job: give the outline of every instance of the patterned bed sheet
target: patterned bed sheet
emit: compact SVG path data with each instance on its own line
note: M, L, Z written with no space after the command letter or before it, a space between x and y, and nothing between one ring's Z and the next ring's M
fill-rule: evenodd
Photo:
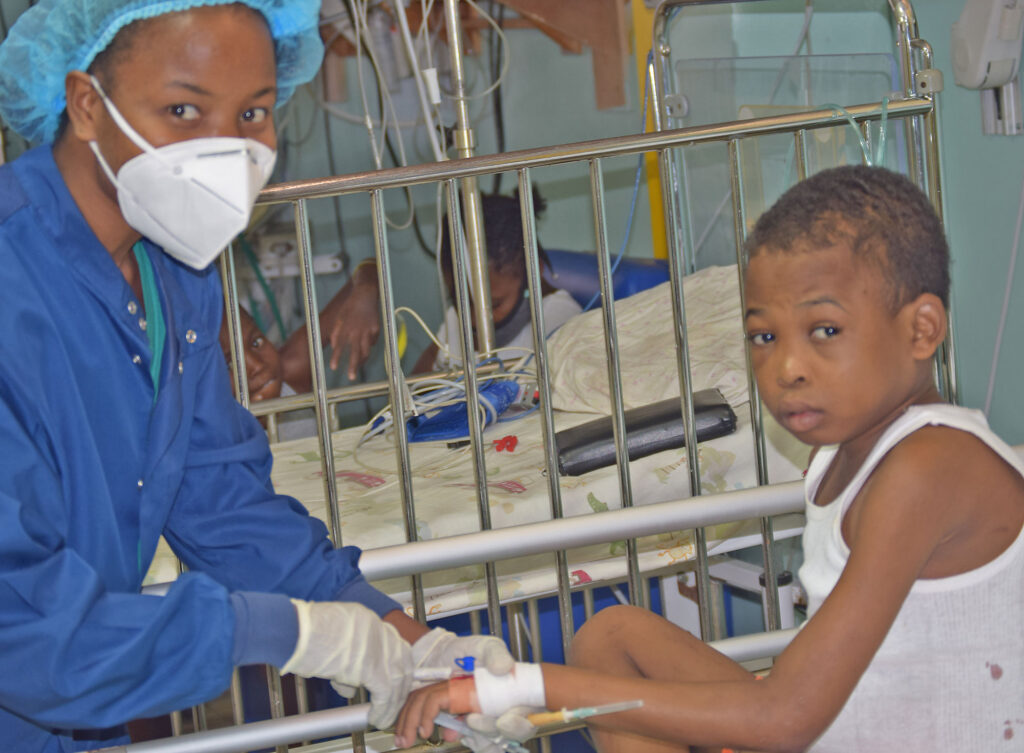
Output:
M357 447L361 429L346 429L333 434L336 477L339 489L342 541L366 550L407 541L395 451L390 438L376 437ZM539 417L535 414L516 421L494 425L485 430L487 477L492 526L498 529L552 518ZM410 445L417 533L422 540L479 531L479 523L471 448L449 449L444 441ZM737 409L737 431L699 445L703 492L708 494L756 485L752 431L746 404ZM299 498L314 516L327 520L318 442L312 437L275 444L272 479L278 491ZM690 495L685 448L668 450L630 463L631 488L636 505L666 501ZM424 574L423 578L428 614L452 614L487 603L482 564ZM565 517L597 513L620 506L619 480L615 466L560 480ZM553 555L540 554L498 562L499 590L502 601L549 594L557 587ZM625 576L625 541L569 550L571 581L580 583L614 580ZM693 531L669 531L639 540L639 564L645 573L667 568L695 557ZM806 449L791 440L773 425L767 431L770 481L781 482L799 478L806 461ZM754 520L717 526L707 530L710 551L720 552L757 544L760 524ZM176 578L177 562L162 539L145 583L167 582ZM405 605L411 604L409 577L375 583ZM569 413L555 412L556 430L594 418L593 414ZM796 535L802 526L798 516L789 516L777 526L777 537Z

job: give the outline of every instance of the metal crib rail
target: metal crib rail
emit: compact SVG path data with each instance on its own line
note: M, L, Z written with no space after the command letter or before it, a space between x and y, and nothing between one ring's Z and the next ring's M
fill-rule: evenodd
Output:
M934 103L928 112L904 118L910 176L929 194L942 217L941 172L937 151L938 135L937 102L934 89L918 78L920 72L931 68L930 46L919 38L915 13L909 0L888 0L894 21L895 43L903 96L912 98L923 92ZM685 165L663 150L660 161L661 188L673 284L673 304L676 311L678 348L685 363L688 357L687 332L679 320L684 319L681 278L684 269L692 272L694 255L689 235L681 230L689 224L689 204L685 196ZM657 131L664 132L672 115L669 98L674 92L674 79L671 68L672 48L669 32L670 22L678 12L694 6L745 4L759 0L662 0L656 9L652 34L651 60L648 69L653 101L654 124ZM742 295L744 243L747 225L738 139L730 139L728 146L735 240ZM747 367L750 389L751 422L755 440L755 458L759 485L768 483L765 443L760 403L748 352ZM712 630L707 597L709 584L705 541L701 531L697 533L697 581L702 632L706 639ZM958 394L952 340L952 317L950 311L950 341L939 360L940 382L955 402ZM762 523L764 577L767 584L776 584L774 542L771 520L765 519ZM769 587L766 591L766 613L769 627L778 628L781 621L777 587ZM806 129L795 129L797 160L800 178L806 177ZM692 395L683 389L681 395L683 414L692 423L693 414ZM690 464L691 488L699 489L699 458ZM681 381L687 375L681 365Z
M698 144L737 143L737 139L776 133L799 133L837 125L837 114L831 110L818 111L626 136L445 162L274 185L260 194L260 204L292 203L295 208L310 348L314 356L313 393L305 398L287 398L288 406L313 406L316 411L328 513L334 544L341 546L338 494L333 467L333 442L329 425L330 401L365 397L368 388L349 388L329 394L325 388L312 269L312 251L308 229L308 201L356 193L370 196L388 373L386 386L397 427L406 425L405 388L397 353L397 335L382 195L385 189L433 183L447 183L449 218L459 217L456 181L504 171L519 171L520 186L528 188L531 168L588 161L599 250L600 275L622 506L628 508L632 498L625 444L624 411L605 225L601 159L654 150L667 165L672 150ZM403 431L396 432L396 463L401 473L407 537L412 543L363 553L362 567L369 578L411 575L415 617L425 618L421 573L471 561L485 563L490 631L500 634L501 624L495 560L535 552L555 552L563 643L567 646L573 632L569 576L563 549L597 541L627 538L631 599L644 605L646 587L636 562L634 537L662 530L697 529L699 571L706 574L706 548L702 528L721 517L728 494L677 502L686 512L654 505L562 520L544 329L534 218L524 205L523 222L545 444L553 520L524 530L510 529L491 531L481 421L475 411L468 411L482 532L452 539L417 541L408 444ZM461 235L451 227L462 352L471 352L471 312L466 271L469 265ZM681 381L688 382L689 364L682 285L683 257L677 250L671 255L674 309ZM911 97L889 103L888 117L911 117L931 113L935 104L929 97ZM849 106L848 111L857 122L878 120L886 110L880 102ZM465 372L468 404L475 405L478 389L475 371ZM692 395L684 389L682 398L690 434L694 433ZM732 511L744 519L776 512L749 512L749 499ZM691 490L700 495L698 464L690 460ZM237 290L227 285L229 303L237 307ZM231 320L231 336L238 338L238 321ZM795 510L791 498L778 511ZM770 523L765 523L765 537L771 538ZM762 489L770 498L780 491ZM696 447L693 435L686 446ZM702 608L702 629L707 612ZM638 517L619 519L625 513Z

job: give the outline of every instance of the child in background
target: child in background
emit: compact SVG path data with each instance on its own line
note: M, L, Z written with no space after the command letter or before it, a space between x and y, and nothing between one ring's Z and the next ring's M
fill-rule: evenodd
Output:
M511 348L507 355L515 358L533 350L533 343L520 203L518 198L494 194L481 196L482 213L487 253L492 309L495 326L495 343L497 348ZM458 331L459 325L455 306L447 307L444 321L437 332L437 339L447 347L447 353L440 353L436 344L429 345L414 366L415 373L453 367L461 363L462 354ZM542 280L543 306L547 335L580 312L581 308L568 292ZM454 299L454 281L452 263L452 248L446 217L443 223L440 264L450 298ZM538 219L544 210L545 201L534 191L534 208ZM544 250L538 241L538 250L542 263L549 266Z
M592 730L601 751L677 751L692 747L769 751L1024 751L1024 598L1024 462L991 431L980 412L944 404L933 382L933 356L947 334L948 251L939 221L926 197L906 178L879 168L852 166L825 171L792 188L760 218L747 243L745 321L761 398L776 419L800 440L817 447L806 476L805 561L799 576L809 596L809 620L761 681L684 631L651 613L630 607L609 607L584 624L572 643L571 665L518 665L511 679L483 674L414 692L398 720L395 742L405 746L429 731L438 710L485 712L492 717L518 706L569 708L643 699L640 709L593 718Z
M250 401L256 402L279 397L285 384L284 372L278 350L263 333L250 313L245 308L240 308L241 339L244 349L245 365ZM219 335L220 346L230 367L231 359L227 317L224 318Z

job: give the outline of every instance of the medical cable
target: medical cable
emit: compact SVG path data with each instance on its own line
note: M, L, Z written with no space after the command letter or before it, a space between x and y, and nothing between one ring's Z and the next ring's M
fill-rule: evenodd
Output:
M996 334L994 349L985 399L984 410L986 417L989 415L993 396L1003 336L1007 319L1010 300L1013 288L1016 262L1020 246L1022 223L1024 219L1024 178L1022 184L1020 200L1012 248L1007 273L1007 278L1001 312Z
M610 274L614 276L627 248L633 222L645 155L642 153L638 156L630 207L623 239L616 257L612 264ZM645 82L642 106L642 113L640 129L641 134L646 130L648 100L649 96L649 77L645 76ZM587 304L583 307L582 312L590 310L600 297L600 292L596 292ZM647 58L647 68L651 65L653 58L653 53L649 50Z

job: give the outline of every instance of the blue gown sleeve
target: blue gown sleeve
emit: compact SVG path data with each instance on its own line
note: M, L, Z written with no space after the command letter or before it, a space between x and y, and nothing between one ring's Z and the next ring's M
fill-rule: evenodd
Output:
M359 549L350 545L336 550L327 537L326 527L293 498L275 493L270 478L272 457L265 434L257 420L232 397L226 365L219 348L209 347L203 357L183 482L164 530L168 543L190 570L208 573L232 591L263 591L311 600L357 600L381 615L402 607L367 583L358 569Z
M48 728L105 728L135 717L156 715L202 702L221 693L230 683L233 616L225 588L204 575L186 574L162 597L108 591L96 568L64 540L62 515L89 515L88 505L74 498L73 483L61 476L46 430L27 410L18 410L25 402L0 383L0 587L0 707Z

